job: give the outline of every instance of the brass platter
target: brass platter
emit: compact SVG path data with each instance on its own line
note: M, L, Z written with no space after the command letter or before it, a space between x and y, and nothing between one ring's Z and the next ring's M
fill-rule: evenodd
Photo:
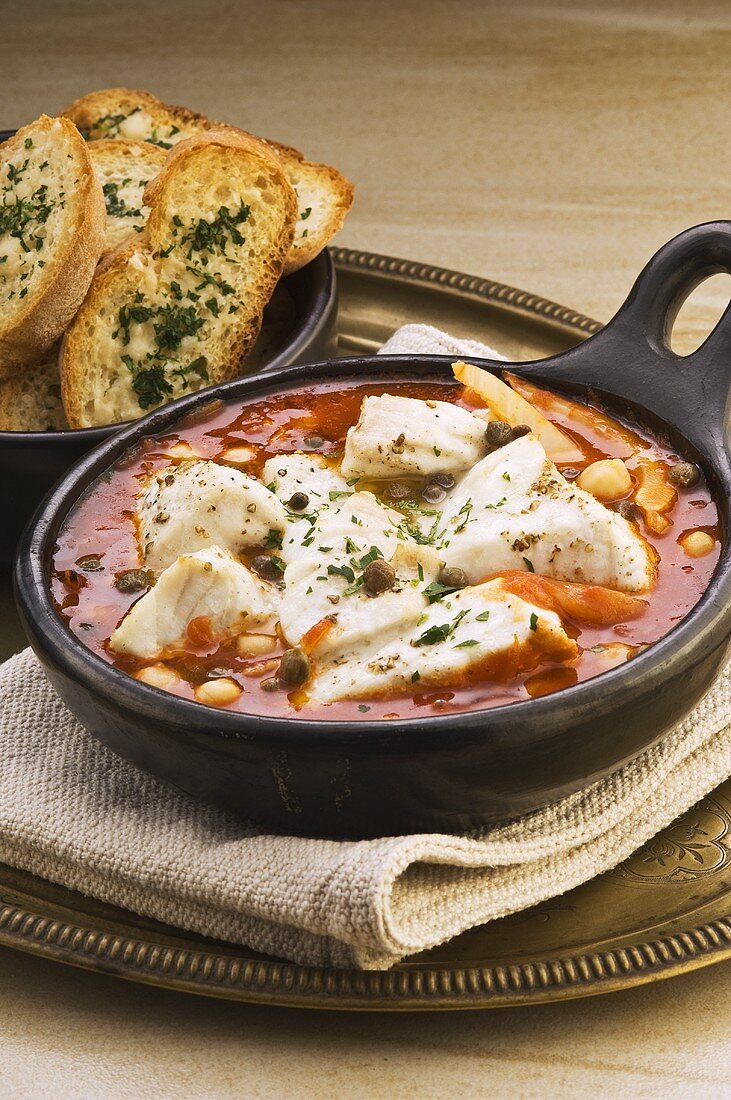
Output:
M227 999L317 1008L392 1011L482 1008L570 999L630 987L731 958L731 779L614 870L557 899L471 931L384 972L340 971L286 963L241 947L197 936L95 901L5 865L0 865L0 943L62 962L158 986ZM426 321L453 333L488 342L515 360L543 357L564 349L600 328L598 322L539 297L498 283L428 265L339 248L332 251L338 268L340 295L338 346L342 356L377 349L397 327L410 321ZM0 580L0 661L22 646L22 636L13 612L8 577Z

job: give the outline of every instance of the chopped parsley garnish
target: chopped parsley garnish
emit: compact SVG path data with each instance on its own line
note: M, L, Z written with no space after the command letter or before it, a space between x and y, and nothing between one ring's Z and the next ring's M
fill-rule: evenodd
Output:
M237 227L246 222L251 212L251 208L242 202L238 210L231 212L227 206L221 206L216 217L210 222L203 218L199 219L182 238L182 243L189 245L187 253L189 260L194 252L202 253L219 251L224 254L229 241L237 245L243 244L245 239Z
M312 211L312 207L308 207L300 214L300 220L304 221L309 217Z
M452 594L459 590L459 586L455 586L445 585L437 581L433 581L422 591L430 604L441 600L444 596Z
M276 548L281 549L282 545L282 535L277 529L270 529L266 539L263 544L266 549Z
M538 624L538 619L537 615L534 611L530 616L530 627L531 631L536 631Z
M421 679L420 674L418 670L412 674L411 681L411 683L416 683Z
M188 336L195 336L204 324L206 319L198 316L194 305L182 306L171 303L157 308L155 315L158 319L154 325L156 343L160 351L165 353L179 348L184 338Z
M523 557L523 561L525 565L528 572L534 573L535 571L533 564L527 557Z
M3 192L0 208L0 237L9 236L18 240L23 251L27 253L34 250L38 251L43 247L44 239L38 232L38 227L46 223L57 202L48 198L48 189L46 185L40 185L28 199L16 196L12 202L7 201L7 188Z
M488 621L490 614L490 610L486 610L476 615L476 621Z
M461 522L455 527L455 533L458 533L464 529L470 521L470 517L473 506L472 501L470 497L465 503L459 511L458 515L463 517Z
M421 636L411 643L417 647L435 644L445 641L449 636L452 628L448 622L447 624L435 625L423 632Z
M357 563L357 569L364 570L372 562L383 557L383 555L377 547L371 546L368 552L363 556L360 559Z
M166 396L172 395L173 387L167 379L163 366L158 365L136 371L132 383L133 389L137 395L140 408L145 410L161 403ZM126 365L133 361L127 355L124 360L129 360ZM135 370L134 366L130 369Z
M328 567L328 574L333 575L339 575L343 577L351 584L353 584L355 580L355 572L350 566L346 565L336 566L331 563Z
M476 646L479 644L478 640L470 639L460 642L453 648L458 649L467 648Z
M125 217L142 217L142 210L139 208L134 208L127 206L126 202L118 195L119 183L110 181L103 184L103 192L108 216Z

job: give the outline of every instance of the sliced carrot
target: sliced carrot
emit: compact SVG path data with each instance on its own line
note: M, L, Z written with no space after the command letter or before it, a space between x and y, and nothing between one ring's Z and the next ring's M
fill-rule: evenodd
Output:
M665 463L643 457L639 462L635 472L638 482L638 487L635 494L635 503L642 513L647 528L655 534L664 534L672 524L667 515L677 501L677 492L667 478L668 468Z
M192 618L187 625L186 632L187 638L193 645L198 647L209 646L214 640L214 635L211 622L210 617L205 615Z
M327 616L317 622L307 630L300 640L299 646L307 655L311 655L318 647L331 630L335 621L331 616Z
M567 582L524 571L514 570L498 574L505 588L515 595L544 608L586 624L599 626L615 624L639 617L647 609L647 602L638 598L603 586Z
M494 375L472 364L456 362L452 364L453 372L458 381L475 392L500 419L513 426L527 424L540 441L549 457L554 463L567 464L583 463L585 456L577 446L560 428L553 424L527 400Z

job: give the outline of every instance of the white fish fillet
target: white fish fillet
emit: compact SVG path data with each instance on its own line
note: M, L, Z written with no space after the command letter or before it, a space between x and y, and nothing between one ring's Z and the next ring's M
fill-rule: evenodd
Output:
M345 477L363 476L376 479L399 476L427 476L434 473L461 471L473 466L486 452L484 420L449 402L425 401L386 394L364 398L358 422L348 430L341 470Z
M340 663L325 660L317 664L314 678L308 687L309 696L314 702L329 703L344 699L385 697L418 688L454 687L474 676L506 679L532 668L544 660L566 660L577 656L577 645L565 632L558 616L507 592L498 578L481 585L467 588L428 606L408 630L369 646L362 644Z
M609 586L628 592L645 592L652 586L656 573L656 559L651 547L629 522L597 501L593 496L567 481L550 461L538 439L530 433L493 452L471 469L448 495L442 506L441 532L436 545L447 565L464 568L472 584L505 569L525 569L529 561L536 573L565 580Z
M305 558L312 558L319 562L333 551L342 555L363 554L375 545L386 559L391 557L399 542L407 539L403 529L403 517L398 513L382 505L371 492L353 492L349 490L345 495L336 494L335 499L324 504L317 515L289 523L282 542L281 557L287 563Z
M363 560L372 556L334 554L320 560L309 557L294 562L287 567L284 577L285 585L280 614L282 631L289 644L296 645L310 628L325 618L330 618L333 625L316 649L317 660L328 654L330 660L346 660L351 651L359 646L369 650L415 624L425 609L424 587L436 578L440 565L438 556L432 548L402 543L390 559L398 577L394 589L370 598L359 583L363 573Z
M168 648L183 646L189 621L206 615L210 620L213 635L219 640L273 619L279 592L254 577L248 569L218 547L213 546L195 553L182 555L162 572L156 585L136 602L111 636L110 645L116 652L141 659L159 658Z
M306 493L309 498L307 512L316 510L331 503L331 493L352 492L345 479L323 457L309 453L295 452L288 454L283 454L267 460L263 466L262 480L279 498L284 504L298 491Z
M140 548L146 565L156 571L163 570L181 555L216 545L236 555L246 548L266 545L272 531L278 536L285 530L286 512L280 500L261 483L241 471L206 460L192 460L164 468L152 476L138 508Z

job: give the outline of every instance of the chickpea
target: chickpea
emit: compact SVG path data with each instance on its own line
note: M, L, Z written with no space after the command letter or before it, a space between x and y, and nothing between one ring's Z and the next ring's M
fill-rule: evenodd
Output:
M228 678L219 678L204 682L195 689L196 700L207 705L223 707L233 703L242 693L241 687L234 681Z
M161 663L147 666L139 670L135 673L135 678L140 681L149 685L165 690L172 690L173 686L179 681L178 675L171 669Z
M220 461L237 466L244 466L251 462L256 454L253 448L242 445L240 446L230 447L225 450L220 457Z
M683 535L679 540L683 549L688 556L698 558L705 556L714 550L716 543L714 538L706 532L701 530L696 530Z
M180 440L168 448L166 452L170 458L184 459L189 459L198 457L190 444L182 440Z
M238 636L236 644L237 652L238 656L244 658L259 656L271 652L276 648L277 642L277 638L271 635L250 633L250 634L243 633Z
M632 484L629 472L624 462L620 459L606 459L591 463L578 477L576 483L581 488L590 493L598 500L614 500L624 496L630 491Z

